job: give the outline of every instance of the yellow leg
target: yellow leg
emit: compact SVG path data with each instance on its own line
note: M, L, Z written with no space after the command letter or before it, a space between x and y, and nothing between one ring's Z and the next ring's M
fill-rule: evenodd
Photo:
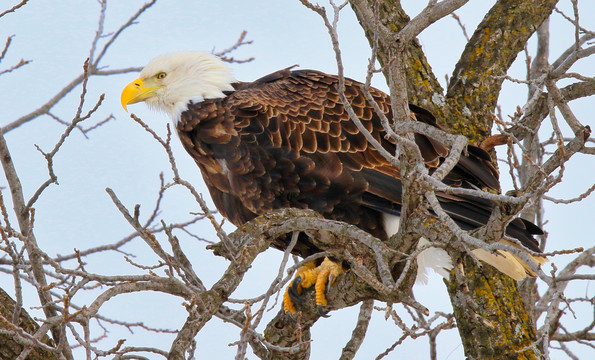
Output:
M325 257L323 262L317 267L311 262L303 266L297 271L296 276L286 290L283 300L284 311L293 315L296 311L294 302L300 303L300 296L303 289L308 288L314 285L315 289L315 298L319 313L323 316L327 315L321 310L322 306L326 306L327 302L325 294L327 283L333 284L338 276L345 271L340 262L335 262Z
M288 286L285 291L283 299L283 305L285 313L295 314L296 310L295 305L291 298L290 292L294 291L293 297L295 298L300 295L305 284L307 285L306 288L312 285L312 278L316 279L316 275L312 273L316 268L315 262L309 262L304 265L297 270L296 275L294 279Z

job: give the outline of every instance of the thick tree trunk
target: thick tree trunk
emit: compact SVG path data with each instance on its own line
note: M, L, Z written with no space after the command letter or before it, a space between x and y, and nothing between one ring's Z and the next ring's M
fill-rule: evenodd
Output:
M539 359L541 352L537 347L535 328L520 296L517 282L509 277L501 274L490 266L478 267L470 257L466 256L462 259L466 280L463 285L453 277L447 286L451 299L457 324L467 358L472 359L524 359Z
M444 91L434 74L422 50L421 46L416 40L406 45L406 53L405 57L407 76L407 89L410 102L423 107L432 112L439 119L444 118L443 96ZM378 1L378 16L381 26L394 33L400 30L408 23L410 19L402 8L399 0ZM351 0L350 3L372 46L374 37L375 21L375 0ZM382 65L389 63L389 48L393 46L394 40L379 38L377 58ZM388 76L387 70L384 75Z
M505 74L530 37L551 14L557 0L515 0L517 1L498 1L479 25L466 47L453 73L447 95L447 104L451 109L450 114L462 114L444 119L450 129L466 136L473 141L480 141L491 133L493 115L504 78L495 76ZM464 262L467 288L452 280L448 286L455 314L467 357L475 359L539 359L542 352L538 349L534 323L526 310L516 282L486 266L481 270L466 256ZM471 302L459 301L468 295Z
M36 322L21 308L18 324L12 324L11 320L13 316L15 307L15 302L4 290L0 288L0 313L2 317L0 320L0 330L15 332L12 334L8 333L0 333L0 360L11 360L16 359L25 347L15 339L16 333L20 333L21 329L25 330L28 334L33 335L39 328ZM58 359L59 356L50 352L34 347L26 358L28 360L49 360ZM42 342L49 345L52 342L46 334L41 341Z
M494 110L496 106L503 78L495 76L505 74L530 37L551 13L558 0L500 0L492 7L469 41L453 73L445 102L439 101L443 93L418 43L407 44L408 92L410 102L424 106L433 112L441 123L453 132L467 136L473 142L480 141L490 134ZM465 277L452 280L448 285L450 296L466 356L471 359L538 359L541 353L536 347L536 338L534 325L526 312L516 282L504 275L486 266L480 268L465 256L461 256ZM395 33L404 27L409 20L397 0L380 1L378 8L378 17L385 33ZM375 26L374 15L375 0L350 0L351 5L372 44ZM395 40L379 36L378 60L384 65L389 61L387 49Z
M454 132L462 134L468 137L473 141L479 141L490 134L492 123L492 119L502 84L506 73L516 58L519 52L523 50L529 38L550 15L558 0L499 0L490 10L483 20L478 26L464 50L454 70L446 96L451 116L441 120Z

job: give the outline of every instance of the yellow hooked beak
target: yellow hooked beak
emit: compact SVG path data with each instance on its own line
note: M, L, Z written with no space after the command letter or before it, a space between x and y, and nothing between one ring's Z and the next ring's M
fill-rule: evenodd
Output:
M149 86L148 84L144 84L142 79L138 78L132 82L127 85L123 90L121 96L121 103L125 111L127 111L127 105L137 103L145 100L151 97L156 96L155 91L162 86Z

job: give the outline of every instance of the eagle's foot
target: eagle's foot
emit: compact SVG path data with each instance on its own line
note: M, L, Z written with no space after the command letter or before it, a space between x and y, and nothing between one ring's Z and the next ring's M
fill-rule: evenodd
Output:
M324 317L328 317L327 312L322 310L327 304L325 293L327 284L331 285L335 282L337 277L345 271L340 262L333 261L325 257L322 263L317 267L314 262L310 262L299 268L293 281L287 288L283 300L284 311L292 315L296 313L295 304L303 304L304 300L301 294L303 289L308 288L314 285L315 289L315 296L318 313Z

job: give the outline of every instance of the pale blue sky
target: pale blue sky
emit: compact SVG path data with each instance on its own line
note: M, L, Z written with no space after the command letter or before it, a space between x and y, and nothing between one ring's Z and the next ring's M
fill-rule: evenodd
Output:
M104 189L110 186L129 209L139 202L144 215L152 209L159 184L159 171L171 177L166 155L155 141L127 116L119 104L120 90L137 75L131 74L90 79L86 110L92 106L101 92L106 94L105 102L87 126L113 114L117 119L90 133L88 140L75 131L54 161L60 185L54 185L43 194L36 207L36 234L41 247L51 254L62 254L115 241L131 233L131 229L114 207ZM231 65L238 80L249 81L291 65L337 73L328 35L320 18L295 0L161 1L142 16L139 23L123 33L106 55L102 65L114 68L141 66L156 55L179 50L222 50L235 42L242 30L248 31L247 39L255 42L234 53L235 57L256 57L252 63ZM22 58L33 59L32 63L14 72L0 77L0 123L4 125L42 104L80 73L96 28L100 6L94 0L63 0L59 1L33 1L13 14L5 15L0 22L0 41L11 34L16 35L0 70ZM46 162L35 149L35 143L47 152L59 137L64 127L48 117L42 117L13 131L6 136L27 197L47 178ZM164 328L178 328L186 317L179 298L151 293L140 296L123 296L104 305L103 314L133 322L144 318L147 325ZM593 244L591 219L595 203L591 198L580 204L554 206L546 203L547 230L550 234L548 251ZM451 73L466 40L455 21L448 17L431 26L420 39L435 73L441 81ZM318 322L313 329L312 359L336 358L351 334L358 308L332 312L332 317ZM348 6L342 13L339 33L347 76L363 81L369 55L367 41ZM239 329L215 319L198 336L198 359L232 358L236 348L226 346L238 337ZM568 164L564 182L552 191L553 196L575 197L593 183L595 160L578 157ZM234 297L259 295L277 271L279 252L269 249L258 261ZM379 312L374 319L358 359L367 359L380 353L401 335L396 327L385 322ZM228 264L204 249L204 244L181 237L198 273L208 286ZM160 218L169 223L189 218L188 212L198 210L185 191L178 189L169 192L163 204ZM119 338L129 338L125 345L153 345L167 349L172 338L136 330L134 336L123 329L113 328L109 335L112 339L99 343L102 348L111 348ZM449 309L448 294L436 275L428 286L415 288L419 301L433 311ZM118 254L88 257L88 270L103 273L138 273ZM135 0L108 2L105 32L113 31L144 2ZM182 177L193 183L210 200L196 166L174 138L174 150ZM464 354L455 329L438 336L439 359L460 359ZM505 115L513 113L517 105L524 105L527 90L522 85L506 83L500 101ZM470 35L493 1L473 1L458 12ZM167 120L165 115L152 113L142 104L128 108L163 135ZM566 24L553 36L550 59L554 60L573 40L573 28ZM427 354L427 340L407 341L387 359ZM79 95L78 88L52 111L67 121L73 117ZM138 262L149 265L156 259L142 241L138 240L124 249L135 254ZM580 119L592 125L592 98L573 105ZM581 19L587 28L594 29L595 4L581 4ZM577 63L576 71L593 77L593 59ZM510 73L524 79L524 58L521 54ZM410 14L415 14L426 3L410 0L403 3ZM201 236L215 239L209 225L202 224L194 228ZM11 292L11 277L0 273L0 286ZM30 306L37 303L34 292L28 290L26 300ZM381 89L386 89L383 78L378 77L373 84ZM90 297L80 297L72 300L82 306ZM571 258L567 256L555 260L559 267ZM553 21L552 27L564 22L558 15ZM576 290L586 292L584 282ZM570 9L566 1L561 8ZM504 191L511 188L505 181Z

